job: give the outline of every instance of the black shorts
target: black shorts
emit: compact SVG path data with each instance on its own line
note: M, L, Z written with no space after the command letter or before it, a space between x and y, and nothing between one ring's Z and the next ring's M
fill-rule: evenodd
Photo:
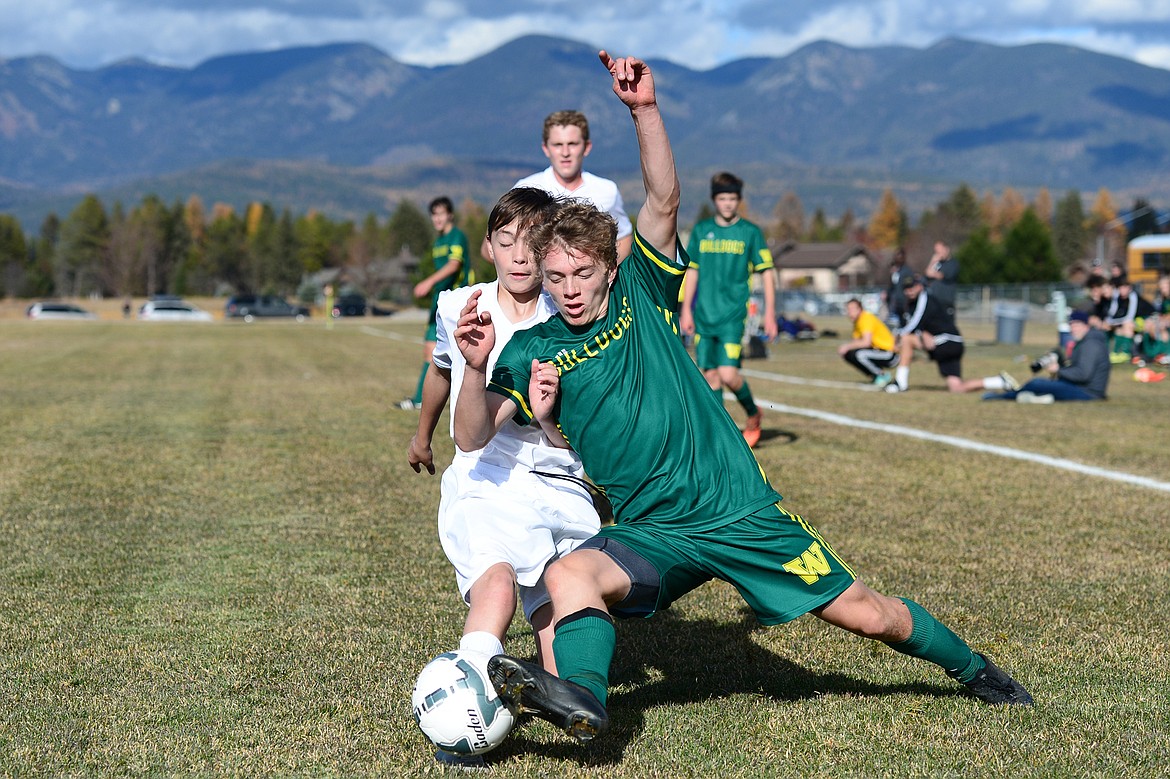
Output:
M941 376L946 377L953 376L961 379L961 359L964 352L964 346L962 342L948 341L937 344L935 349L927 352L929 359L935 362Z

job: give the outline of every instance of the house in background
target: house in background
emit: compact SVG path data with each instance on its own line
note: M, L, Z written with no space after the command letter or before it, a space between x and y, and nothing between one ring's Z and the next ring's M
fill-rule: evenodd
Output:
M789 243L774 250L773 254L776 262L780 289L801 289L822 294L827 294L864 287L884 286L888 282L890 259L859 244L839 243L811 243L793 244Z

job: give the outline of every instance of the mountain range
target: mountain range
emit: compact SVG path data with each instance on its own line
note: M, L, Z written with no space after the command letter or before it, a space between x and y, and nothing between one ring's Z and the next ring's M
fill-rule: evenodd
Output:
M464 64L430 68L403 64L368 44L339 44L217 57L192 68L173 68L133 59L93 70L74 70L44 55L0 61L0 210L34 222L49 210L66 211L85 191L131 203L152 191L169 200L198 194L207 202L262 200L300 212L313 208L347 218L387 210L403 196L423 200L439 192L489 203L518 177L546 164L539 147L541 120L552 110L577 107L589 116L595 144L587 168L616 179L632 204L640 193L636 148L627 112L613 96L592 48L572 40L528 35ZM742 59L705 72L667 61L650 60L688 201L696 210L706 197L705 182L717 169L730 168L747 180L752 207L765 213L784 191L794 190L809 209L867 214L887 185L912 209L933 206L962 181L980 189L1111 190L1122 197L1170 197L1170 72L1064 45L1042 44L1007 47L949 38L928 48L890 47L857 49L826 42L813 43L783 57Z

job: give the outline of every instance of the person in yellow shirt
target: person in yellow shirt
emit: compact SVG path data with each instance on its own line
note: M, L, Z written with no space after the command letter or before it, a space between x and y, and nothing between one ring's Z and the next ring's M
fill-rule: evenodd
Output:
M891 381L892 375L889 370L896 364L898 358L895 339L888 327L874 314L865 310L859 299L853 298L846 302L846 312L853 324L852 339L838 347L838 353L844 360L864 374L872 382L879 387L883 387Z

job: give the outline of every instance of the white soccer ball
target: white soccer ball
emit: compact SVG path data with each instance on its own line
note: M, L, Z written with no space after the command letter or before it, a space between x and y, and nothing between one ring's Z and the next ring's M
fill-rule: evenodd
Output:
M413 688L412 703L415 720L424 734L441 750L458 755L479 755L496 748L510 732L515 720L514 713L498 696L488 676L486 666L488 657L480 653L458 650L441 654L428 663L421 672Z

